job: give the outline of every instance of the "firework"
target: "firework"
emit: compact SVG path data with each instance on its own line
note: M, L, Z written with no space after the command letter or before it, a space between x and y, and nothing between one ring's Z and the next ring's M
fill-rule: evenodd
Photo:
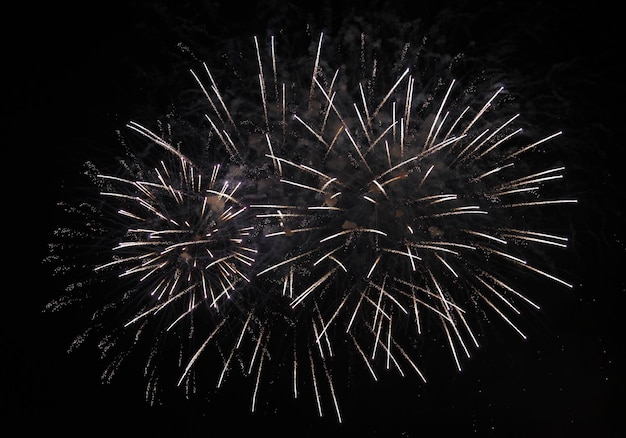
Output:
M97 289L113 287L119 292L95 299L103 305L93 313L94 324L107 327L99 344L104 356L115 355L104 375L109 379L132 349L138 348L139 340L147 340L150 360L160 362L164 338L169 337L179 343L181 339L189 338L190 342L224 324L225 315L232 311L239 299L238 292L248 282L257 251L251 241L252 221L247 208L239 198L243 191L240 169L227 163L196 163L159 135L132 121L127 127L159 147L158 152L151 151L154 161L130 152L127 158L120 161L115 174L99 172L94 164L88 163L86 172L98 190L95 200L86 200L77 207L69 206L69 212L79 214L83 222L80 227L63 229L56 232L64 237L64 245L52 247L51 260L62 258L68 270L67 245L76 256L74 270L79 267L91 273L88 283L79 282L70 286ZM146 395L152 399L157 377L156 366L150 365L146 367L151 378ZM192 347L191 353L181 352L177 362L198 352ZM67 303L61 299L50 304L50 308L57 308ZM82 343L87 336L81 334L74 343Z
M570 289L573 285L542 266L542 248L567 248L568 238L546 227L545 210L577 202L554 194L565 174L564 166L538 166L529 157L559 137L560 131L533 140L521 128L519 115L506 108L506 91L501 85L461 87L452 77L435 78L428 88L418 77L417 59L406 47L385 74L361 38L358 79L324 58L325 35L318 36L311 58L291 70L279 59L274 37L265 43L253 38L251 56L245 61L256 70L239 83L232 78L224 89L207 63L191 72L208 106L205 114L211 145L223 148L224 167L232 169L226 177L218 161L202 168L160 136L133 122L128 126L154 143L169 160L151 169L135 169L130 177L97 174L106 209L113 207L124 225L115 225L117 243L107 251L112 260L95 265L94 272L111 270L123 277L133 299L124 300L136 307L122 327L146 338L146 324L157 324L147 336L159 338L176 326L186 326L176 337L194 340L179 360L177 385L193 386L194 365L214 347L219 368L216 386L220 387L228 374L238 369L252 380L251 411L256 411L264 375L280 375L289 380L293 396L298 398L304 385L313 394L317 412L322 416L327 398L338 421L342 421L336 377L346 359L360 363L376 381L387 369L414 376L426 383L421 350L426 343L444 340L457 370L480 344L480 322L498 317L522 338L526 336L516 320L525 308L540 308L524 291L521 276L537 277ZM247 71L235 70L239 78Z

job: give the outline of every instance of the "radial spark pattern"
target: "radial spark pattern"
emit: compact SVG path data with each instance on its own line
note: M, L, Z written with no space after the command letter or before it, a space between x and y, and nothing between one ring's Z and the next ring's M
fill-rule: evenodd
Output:
M250 280L251 271L257 252L251 236L255 219L239 198L244 192L240 167L231 164L195 162L159 135L132 121L127 127L158 147L145 157L132 153L120 161L114 173L99 172L94 164L88 163L87 174L99 191L96 197L87 198L77 206L65 206L71 213L78 214L80 222L76 227L57 230L63 242L51 246L50 261L61 259L65 266L60 272L79 268L89 276L70 285L68 298L77 300L75 289L85 290L101 307L94 310L92 326L75 340L75 344L82 344L89 335L101 336L98 343L103 355L111 360L103 376L109 380L134 349L148 354L146 373L149 377L147 397L153 399L159 378L157 369L194 360L199 341L225 322L225 315L239 312L237 303L244 298L238 294ZM51 302L49 307L55 309L67 304L67 298Z
M202 174L188 158L174 150L179 160L175 168L168 167L162 160L159 167L150 170L134 179L128 179L107 175L97 175L112 189L101 192L101 196L114 198L121 204L118 213L134 225L126 229L126 237L111 250L117 255L113 261L96 267L96 271L107 269L117 265L123 266L122 276L135 276L160 304L146 311L151 314L177 300L183 301L190 311L204 301L217 310L220 302L227 300L239 282L249 281L246 273L254 261L255 249L248 246L246 241L253 227L242 225L235 220L247 209L236 197L240 184L234 185L227 180L218 180L221 165L216 164L209 175ZM158 142L164 141L135 123L130 126Z
M210 356L209 346L216 347L215 361L221 360L218 388L230 372L239 369L253 381L251 410L255 411L264 375L287 375L295 398L306 385L313 395L320 416L327 396L339 421L343 420L334 377L346 359L362 364L376 381L382 372L412 373L425 382L423 346L430 341L445 343L457 369L480 343L483 321L496 317L525 339L519 316L525 308L540 308L523 289L519 278L536 277L571 289L572 284L547 270L538 254L549 248L567 248L568 241L549 220L549 210L577 202L554 194L566 172L563 166L536 165L532 155L560 138L561 131L534 139L523 132L519 115L507 109L504 87L472 84L470 93L450 77L434 78L427 90L416 74L417 58L406 48L385 74L361 40L362 78L355 79L324 58L324 35L320 35L311 58L291 69L279 58L273 37L265 45L254 37L248 67L254 66L256 73L222 89L208 65L191 72L207 103L206 119L213 147L221 147L254 192L243 203L236 179L222 177L218 163L207 173L170 144L138 124L129 124L177 162L175 168L164 164L130 178L98 175L108 189L100 193L107 204L115 205L124 221L124 235L111 250L112 260L95 267L96 272L114 268L134 282L132 287L140 296L140 310L124 324L129 329L162 313L170 315L166 331L203 309L209 322L192 335L196 341L181 361L178 384L193 384L191 371L200 358ZM248 71L234 70L239 78Z

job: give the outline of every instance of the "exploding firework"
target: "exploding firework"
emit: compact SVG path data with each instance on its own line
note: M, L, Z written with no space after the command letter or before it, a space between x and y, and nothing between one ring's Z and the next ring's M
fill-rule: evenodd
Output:
M577 202L554 194L565 174L564 166L537 166L531 156L561 135L561 131L532 140L521 128L518 114L506 108L506 90L500 85L473 83L465 88L449 77L435 77L428 85L419 77L418 56L412 56L408 44L386 72L360 39L359 78L324 58L325 36L320 34L310 58L288 64L278 58L274 37L262 44L255 36L247 63L256 73L236 69L226 86L221 85L207 63L191 72L205 100L209 143L226 151L221 159L200 166L168 141L136 123L128 125L159 147L157 156L167 156L153 168L128 168L130 176L96 174L104 207L98 210L118 218L111 227L115 244L104 252L111 260L93 265L94 272L111 271L123 278L125 304L114 307L117 313L133 312L119 327L136 338L158 339L176 329L174 339L190 339L178 360L177 384L194 387L193 372L199 359L214 356L220 364L216 386L237 369L253 380L251 411L255 411L264 375L286 376L295 398L306 385L313 395L319 416L323 414L323 400L329 399L338 421L342 421L336 377L346 358L361 364L376 381L383 370L412 373L425 382L423 348L426 343L444 341L457 370L480 344L482 322L496 316L522 337L526 337L515 318L526 308L540 308L524 291L519 277L537 277L571 289L572 285L542 266L542 248L567 248L568 238L546 227L544 210ZM152 349L149 362L161 351Z
M88 163L86 172L99 193L76 206L65 207L83 220L79 227L56 230L63 238L63 245L52 245L50 260L62 258L67 271L70 261L66 254L68 249L75 254L73 271L79 268L91 273L87 283L89 288L98 289L97 282L109 287L112 281L117 283L118 296L96 297L104 305L94 313L95 324L109 330L98 343L104 355L115 355L104 375L109 379L133 348L139 348L140 340L146 340L150 351L147 369L151 379L146 396L152 398L158 378L157 369L151 362L162 362L159 357L167 337L181 345L181 339L194 340L225 324L224 317L236 307L240 297L236 296L242 285L248 282L257 251L251 237L253 218L239 196L243 195L241 168L215 161L210 164L193 161L161 136L132 121L128 126L160 149L148 153L154 160L131 153L119 162L115 174L99 172L95 165ZM177 360L190 359L196 350L189 353L182 349ZM65 299L49 304L53 309L67 304ZM78 337L75 343L81 343L95 327L90 327L86 334ZM80 286L85 290L87 284L79 282L72 285L70 289ZM129 331L135 335L125 336Z

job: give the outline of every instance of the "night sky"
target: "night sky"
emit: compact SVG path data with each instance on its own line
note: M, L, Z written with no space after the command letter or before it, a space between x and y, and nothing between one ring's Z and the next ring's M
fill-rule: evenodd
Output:
M86 2L77 6L50 4L43 6L27 4L4 11L2 96L5 163L5 282L2 301L2 427L22 437L35 432L73 436L109 435L122 436L237 436L248 431L279 437L355 436L366 437L416 437L451 431L461 436L616 437L626 433L623 421L626 405L622 331L626 286L621 272L624 260L623 221L624 185L621 135L617 131L624 95L616 12L599 2L578 6L566 1L484 2L479 8L466 1L370 2L322 2L298 6L278 1L258 1L247 7L239 2L125 2L120 7L107 2ZM573 290L549 288L538 314L528 316L526 342L509 332L495 333L458 374L447 361L425 386L416 379L391 376L376 384L364 378L345 399L345 423L338 426L331 410L320 420L309 398L292 403L290 396L253 414L249 413L250 385L239 390L236 378L206 404L186 401L181 392L152 407L145 401L140 362L123 368L110 385L100 381L102 366L94 347L66 353L84 318L79 309L55 315L42 312L47 302L60 295L62 285L50 279L50 269L42 264L52 231L62 223L55 204L64 197L64 188L77 184L82 162L119 146L115 131L132 119L152 120L178 100L187 83L191 51L199 58L211 56L213 48L229 38L249 39L279 29L303 33L302 29L332 32L356 17L390 30L390 22L416 22L438 36L437 44L453 52L463 51L500 69L507 68L519 79L519 89L540 97L527 105L533 122L560 125L568 139L569 189L580 201L572 219L572 251L561 259L576 286Z

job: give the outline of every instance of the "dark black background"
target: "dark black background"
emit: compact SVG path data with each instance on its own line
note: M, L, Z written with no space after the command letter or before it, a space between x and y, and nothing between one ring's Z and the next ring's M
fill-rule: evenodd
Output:
M462 436L620 436L624 432L625 390L622 329L624 304L623 255L623 143L618 128L624 107L622 49L618 42L618 12L603 2L576 4L566 1L464 2L388 2L315 2L298 6L281 2L130 2L101 2L29 4L4 10L2 65L2 143L5 160L3 221L5 233L1 323L2 356L1 427L19 431L9 436L38 432L68 436L114 435L167 436L240 436L245 431L282 436L367 436L416 437L456 431ZM420 18L427 28L446 17L441 27L452 51L468 45L491 61L516 71L536 93L548 95L570 140L573 186L581 204L575 218L571 271L577 288L550 293L541 312L541 327L535 326L526 342L512 336L491 349L480 350L462 373L437 378L425 386L393 378L359 389L344 407L346 422L338 426L331 412L320 421L308 399L274 414L269 408L253 414L248 413L249 389L241 396L235 387L206 407L176 399L151 408L144 400L140 366L106 386L99 381L101 365L93 351L66 355L67 346L77 331L70 316L42 314L43 306L60 292L41 263L51 231L58 223L54 204L63 197L62 187L74 184L81 163L94 151L103 152L117 141L113 131L134 117L147 117L170 104L178 78L187 73L176 44L203 44L207 52L223 38L265 35L269 28L302 29L307 24L332 31L352 14L376 17Z

